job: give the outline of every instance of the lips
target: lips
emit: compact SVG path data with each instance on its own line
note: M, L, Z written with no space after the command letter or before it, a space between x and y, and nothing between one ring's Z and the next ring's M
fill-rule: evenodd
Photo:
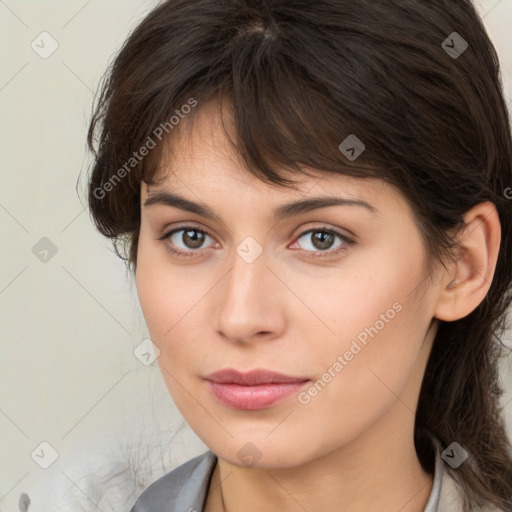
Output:
M215 372L204 378L210 390L217 399L225 405L232 408L249 410L262 409L278 403L299 391L310 380L305 377L295 377L268 370L258 369L243 373L233 369L228 369Z

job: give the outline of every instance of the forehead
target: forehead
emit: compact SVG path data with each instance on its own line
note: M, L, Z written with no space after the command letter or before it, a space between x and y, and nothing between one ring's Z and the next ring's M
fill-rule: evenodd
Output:
M294 170L278 169L279 174L293 181L293 185L285 186L265 182L250 172L234 145L236 138L233 126L232 113L229 104L212 101L198 107L192 119L185 116L162 143L164 145L157 170L150 185L150 189L165 187L181 188L190 183L205 188L217 188L221 182L231 184L232 188L237 187L255 189L268 193L271 189L278 195L304 195L317 186L324 186L329 190L342 184L349 194L349 190L374 189L379 192L384 184L383 180L361 178L310 168L304 169L308 175L303 175Z

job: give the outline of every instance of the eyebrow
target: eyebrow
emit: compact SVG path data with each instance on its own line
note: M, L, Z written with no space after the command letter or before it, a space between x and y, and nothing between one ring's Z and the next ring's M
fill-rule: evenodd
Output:
M363 200L328 196L319 196L300 200L282 205L278 207L274 210L272 215L275 220L280 220L297 215L309 212L317 209L335 206L355 206L362 207L376 214L376 208ZM176 194L168 192L157 192L148 196L144 203L145 207L156 204L160 204L173 207L199 215L209 219L213 219L222 222L221 218L207 206L191 201Z

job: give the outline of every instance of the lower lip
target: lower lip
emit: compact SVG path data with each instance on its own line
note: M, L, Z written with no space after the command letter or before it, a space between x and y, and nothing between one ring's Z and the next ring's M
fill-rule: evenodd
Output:
M248 385L229 384L219 383L207 380L210 391L215 395L217 399L225 405L236 409L253 410L262 409L273 405L296 393L310 381L265 384L252 386Z

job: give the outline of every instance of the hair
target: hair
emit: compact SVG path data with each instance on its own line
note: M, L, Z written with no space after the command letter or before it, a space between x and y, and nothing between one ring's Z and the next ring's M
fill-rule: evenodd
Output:
M433 473L433 452L425 436L434 434L445 447L455 441L471 454L471 463L447 469L464 490L464 512L489 503L503 510L512 510L512 451L500 405L502 390L497 366L506 346L500 340L506 328L506 312L512 301L512 202L506 192L512 184L512 146L509 116L503 95L499 59L481 20L470 0L230 0L171 0L156 6L131 33L104 75L89 128L88 145L95 156L88 184L88 201L94 224L103 235L112 239L117 253L136 271L140 210L140 184L153 182L177 120L191 123L197 110L210 101L228 106L234 128L233 146L247 171L271 186L293 187L295 177L312 169L351 176L380 178L396 187L411 206L430 261L442 262L453 253L465 213L480 202L491 201L498 211L502 235L496 270L486 298L468 316L454 322L440 322L421 387L415 422L415 446L422 467ZM356 162L343 155L339 144L353 133L366 147ZM454 45L456 31L469 45L462 54L449 54L446 41Z

